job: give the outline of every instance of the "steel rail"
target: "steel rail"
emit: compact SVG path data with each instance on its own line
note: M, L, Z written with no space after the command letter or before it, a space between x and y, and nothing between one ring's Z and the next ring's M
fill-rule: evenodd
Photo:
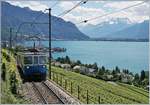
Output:
M64 102L54 93L48 85L44 82L42 82L43 86L45 86L49 91L50 89L49 93L51 91L64 105Z
M48 104L48 102L47 101L41 93L40 91L34 82L32 82L32 83L34 90L35 90L39 93L38 94L42 100L44 104Z

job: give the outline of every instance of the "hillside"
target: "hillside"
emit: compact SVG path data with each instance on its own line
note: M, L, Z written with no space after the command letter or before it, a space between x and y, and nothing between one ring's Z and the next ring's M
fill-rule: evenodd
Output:
M80 100L81 102L86 103L87 103L87 89L88 91L89 99L89 103L92 104L92 103L97 104L100 102L100 103L105 104L112 104L110 103L117 104L135 104L139 103L148 104L149 100L149 97L148 92L140 88L133 86L120 83L109 83L105 81L96 79L83 75L73 72L61 69L61 68L52 67L52 79L58 83L58 84L65 84L65 81L67 81L67 88L64 86L66 85L62 85L62 87L67 89L67 91L70 92L71 92L71 81L72 83L72 95L76 97L78 97L78 92L77 94L78 87L79 85L80 91L80 96L79 94ZM99 99L100 97L100 100Z
M37 17L36 22L44 22L48 23L48 14L40 11L33 11L29 8L27 7L23 8L16 6L14 6L6 2L2 2L2 13L1 11L2 17L1 16L2 22L2 30L3 28L2 36L2 40L9 35L5 35L7 34L6 28L11 27L14 29L12 30L17 30L17 29L22 22L31 22L33 21L35 17L40 16L38 15L42 14L38 19ZM62 19L55 16L53 16L51 17L52 25L52 39L56 39L73 40L85 40L90 38L81 32L79 30L76 26L76 25L68 21L66 21ZM25 25L21 27L20 32L21 34L26 35L46 35L44 36L48 37L48 24L40 24L36 25Z
M22 98L20 94L16 94L14 93L18 90L13 89L15 88L19 89L20 86L22 82L21 83L21 79L19 73L17 72L17 68L15 59L13 53L5 49L2 49L1 51L2 57L1 55L2 59L1 74L1 104L25 104L30 103L29 101Z

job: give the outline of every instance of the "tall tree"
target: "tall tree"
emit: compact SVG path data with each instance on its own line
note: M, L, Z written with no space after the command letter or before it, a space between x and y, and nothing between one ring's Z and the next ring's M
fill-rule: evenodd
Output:
M79 60L77 60L76 63L76 65L81 65L81 61Z
M66 63L70 64L70 58L67 56L66 55L65 62Z
M98 70L98 68L97 63L94 63L92 68L96 70Z
M101 70L105 72L105 67L103 65L101 69L103 69Z
M116 73L120 73L120 70L118 66L116 66L115 71L116 69Z
M143 70L141 71L141 75L140 79L141 81L145 79L145 71Z
M101 69L99 69L96 75L97 78L102 78L103 74L104 76L104 71Z
M137 73L136 72L134 80L139 80L140 78L139 74Z
M3 78L1 79L5 81L6 77L6 67L4 62L2 65L2 71L1 76Z

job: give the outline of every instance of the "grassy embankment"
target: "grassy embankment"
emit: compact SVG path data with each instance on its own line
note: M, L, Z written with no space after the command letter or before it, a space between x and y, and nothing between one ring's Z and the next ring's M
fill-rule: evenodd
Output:
M148 104L149 102L149 96L148 91L146 91L140 88L133 86L121 83L115 83L113 84L105 82L107 81L100 80L83 75L73 72L64 70L60 68L54 67L52 67L52 71L56 73L53 74L62 74L60 75L54 75L54 78L52 73L52 79L56 81L54 82L58 81L57 83L61 85L62 84L63 84L62 87L65 88L65 80L67 80L67 89L65 89L69 92L71 92L71 82L73 83L72 86L72 95L76 97L78 97L78 91L77 93L78 85L80 89L80 93L79 97L81 102L86 103L87 103L87 89L88 91L88 103L100 103L109 104L107 103L114 104L120 104L118 103L125 104L134 104L139 103Z
M20 85L21 84L21 80L18 71L17 73L17 68L15 59L13 54L9 52L7 51L9 50L2 49L1 54L2 52L2 60L1 73L2 73L1 75L2 79L1 84L1 103L4 104L15 104L28 103L27 101L23 100L21 96L17 93L17 89Z

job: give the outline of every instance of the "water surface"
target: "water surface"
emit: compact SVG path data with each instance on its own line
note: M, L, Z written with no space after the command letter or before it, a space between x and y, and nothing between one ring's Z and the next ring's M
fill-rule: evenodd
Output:
M104 41L52 41L52 47L62 47L67 49L68 50L64 53L54 53L53 56L55 58L59 57L63 57L67 55L73 60L79 60L83 63L92 64L95 62L100 66L104 66L107 68L112 69L116 67L114 66L117 66L122 69L124 68L129 70L135 73L138 72L138 73L142 70L148 70L149 66L148 58L149 50L148 42L122 42ZM47 46L48 46L48 42L46 41L44 41L41 43ZM29 46L31 43L30 41L30 44L28 43Z

